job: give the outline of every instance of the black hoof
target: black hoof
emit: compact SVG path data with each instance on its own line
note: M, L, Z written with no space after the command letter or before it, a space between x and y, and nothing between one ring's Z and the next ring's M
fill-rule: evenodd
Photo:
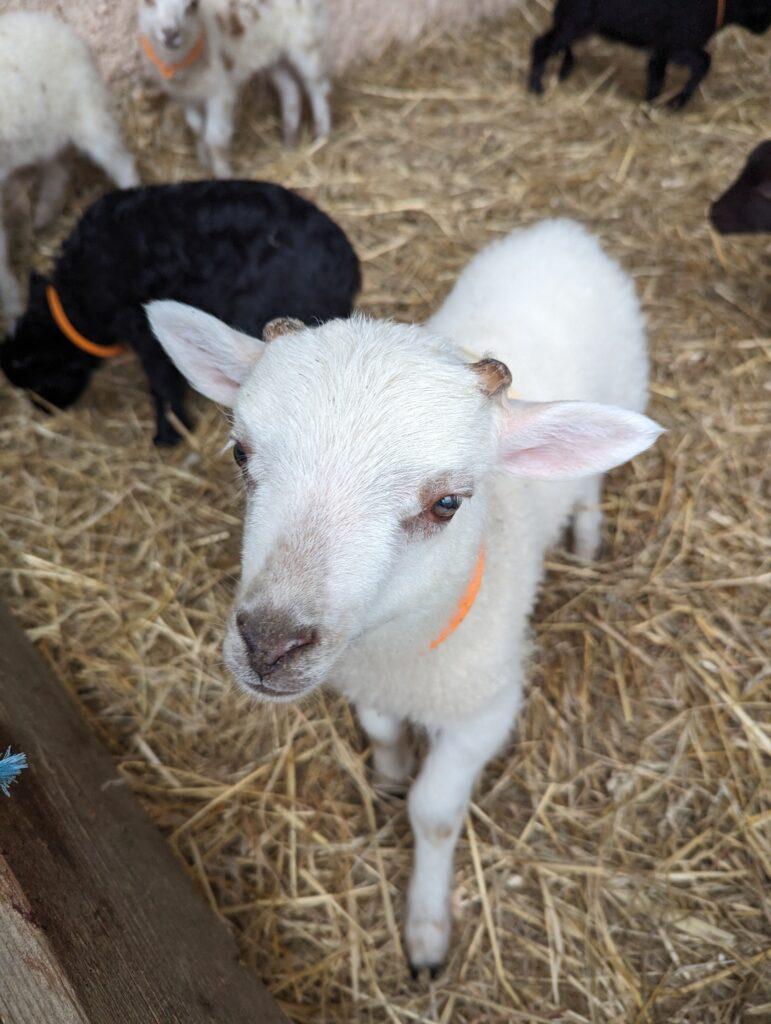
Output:
M530 92L534 94L539 96L544 94L544 87L542 83L539 79L533 79L531 78L528 84L528 88Z
M167 430L159 431L152 440L156 447L172 448L178 445L182 439L180 434L171 427Z
M689 101L690 97L681 93L673 97L667 104L668 108L674 111L679 111L683 109Z
M418 980L422 972L427 971L431 981L435 980L442 972L444 965L443 963L417 966L409 961L409 969L411 977L413 981Z
M174 413L186 430L192 431L194 427L194 421L182 405L172 405L171 410Z

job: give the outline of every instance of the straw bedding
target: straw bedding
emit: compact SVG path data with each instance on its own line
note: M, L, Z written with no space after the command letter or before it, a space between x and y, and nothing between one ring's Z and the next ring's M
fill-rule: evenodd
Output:
M512 226L559 213L585 220L634 274L649 320L653 366L651 413L669 429L656 448L610 476L605 496L605 549L600 562L582 567L561 549L552 553L534 627L536 643L527 707L512 743L485 771L458 847L454 893L455 929L449 967L435 983L410 981L398 936L412 848L403 796L373 790L365 745L348 706L328 695L280 712L253 707L235 693L221 667L219 647L231 583L238 569L240 500L219 411L198 398L196 431L171 454L151 448L151 412L139 369L129 358L101 370L79 408L47 418L4 386L0 400L0 569L11 606L113 750L121 773L187 865L204 899L234 927L243 954L296 1022L526 1022L724 1024L767 1020L771 1011L769 734L767 408L769 327L767 239L714 238L704 217L707 205L735 176L751 146L770 131L768 43L729 31L717 41L715 66L694 106L681 117L640 105L645 57L598 42L584 44L575 78L537 102L522 87L531 27L517 12L501 24L384 59L348 78L335 93L337 128L331 143L283 151L271 98L255 89L241 120L236 162L239 173L281 181L315 198L344 225L365 261L364 308L373 313L420 320L436 306L471 253ZM126 126L149 181L198 174L180 116L148 95L127 103ZM57 238L104 183L83 164L65 217L35 255L44 264Z

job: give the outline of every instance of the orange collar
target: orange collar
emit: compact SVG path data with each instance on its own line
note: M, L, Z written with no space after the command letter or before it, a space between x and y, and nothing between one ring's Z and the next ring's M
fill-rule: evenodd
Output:
M205 43L205 32L202 30L198 40L185 56L175 63L165 63L156 53L149 38L144 35L140 36L140 42L147 57L164 79L168 80L174 77L177 73L193 64L203 55Z
M724 25L726 9L726 0L717 0L717 7L716 18L715 31L719 31Z
M121 344L109 345L102 345L92 342L83 336L72 324L67 317L56 289L51 283L46 286L46 295L50 312L56 324L69 341L83 351L98 358L110 358L118 355L125 350Z
M483 547L480 551L473 575L467 587L462 595L456 610L452 618L441 633L430 645L430 650L434 650L450 637L461 624L470 611L477 597L482 581L485 565L485 553Z

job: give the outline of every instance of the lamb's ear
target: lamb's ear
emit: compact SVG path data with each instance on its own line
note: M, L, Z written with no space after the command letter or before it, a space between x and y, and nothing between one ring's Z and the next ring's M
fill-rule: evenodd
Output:
M193 307L173 301L164 300L148 303L145 308L153 332L169 357L194 388L218 403L233 407L238 389L265 348L263 342L233 329L218 319Z
M502 427L500 457L502 468L516 476L546 479L569 479L603 472L626 461L653 444L664 429L646 416L617 407L576 401L537 403L515 401L508 404Z

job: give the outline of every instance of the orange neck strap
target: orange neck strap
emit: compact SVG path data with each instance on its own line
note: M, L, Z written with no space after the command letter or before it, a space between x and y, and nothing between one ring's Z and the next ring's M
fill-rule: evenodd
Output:
M141 45L148 59L156 68L162 77L167 80L171 79L180 71L188 67L200 59L203 54L205 45L205 34L203 29L198 40L185 56L175 63L166 63L157 55L149 38L144 35L140 36Z
M102 345L92 342L81 334L72 324L67 317L62 305L58 294L54 286L50 284L46 288L46 295L50 312L57 326L70 342L83 351L98 358L110 358L118 355L125 350L121 344L111 345Z
M715 31L719 31L724 25L726 9L726 0L717 0L717 7L716 18Z
M452 618L441 633L430 645L430 650L434 650L450 637L461 624L471 610L479 592L485 568L485 555L483 547L479 554L473 575L460 600L456 610Z

